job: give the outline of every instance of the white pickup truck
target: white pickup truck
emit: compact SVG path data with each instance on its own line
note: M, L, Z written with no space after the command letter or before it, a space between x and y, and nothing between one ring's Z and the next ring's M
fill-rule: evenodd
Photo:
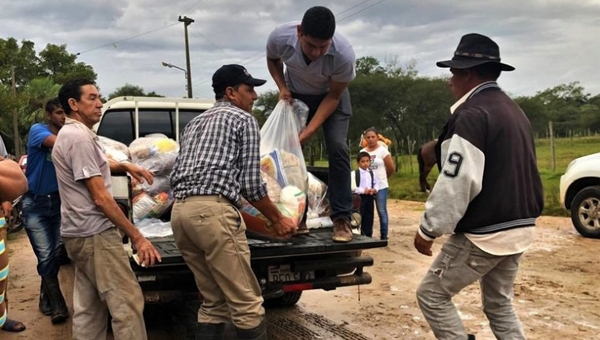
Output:
M356 234L354 240L348 243L335 243L331 240L332 228L311 229L311 234L298 236L286 241L276 241L249 237L252 266L261 286L267 305L288 306L296 304L304 290L318 289L332 290L338 287L370 284L373 278L363 269L374 264L373 258L362 254L362 250L388 246L387 242ZM208 100L163 98L129 97L118 97L104 104L103 115L96 129L98 135L110 138L128 145L137 137L157 133L163 134L172 139L177 140L184 127L192 118L210 108L215 102ZM131 265L145 295L146 303L153 304L167 303L180 298L198 294L193 275L184 262L172 236L150 239L161 254L163 261L152 268L141 268L132 258ZM114 176L112 180L112 194L124 213L131 218L131 192L128 176ZM328 168L308 168L311 173L327 183ZM165 213L162 219L167 220L171 214ZM193 320L197 317L194 311Z
M600 153L595 153L590 155L578 158L572 161L567 167L564 174L560 180L560 200L563 207L571 212L571 218L575 228L582 236L592 238L600 238Z

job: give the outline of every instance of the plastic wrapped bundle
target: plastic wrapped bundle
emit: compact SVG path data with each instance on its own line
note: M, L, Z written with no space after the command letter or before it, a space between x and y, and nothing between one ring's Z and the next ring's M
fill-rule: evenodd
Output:
M324 213L327 208L326 199L325 199L327 192L328 187L325 183L309 172L308 175L308 188L307 192L308 200L308 219L318 217Z
M171 139L164 137L139 137L130 144L129 149L133 163L141 166L152 172L156 175L161 175L168 176L173 168L175 160L179 151L179 146L177 142Z
M131 159L128 147L122 143L103 136L98 136L98 141L104 150L106 156L118 162L126 161L130 161Z

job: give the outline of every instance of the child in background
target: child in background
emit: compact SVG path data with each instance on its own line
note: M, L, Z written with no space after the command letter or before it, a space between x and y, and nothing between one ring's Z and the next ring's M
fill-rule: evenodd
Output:
M357 162L359 167L360 168L354 171L354 181L355 189L353 189L353 193L360 195L361 200L360 207L360 214L362 218L361 227L361 234L372 238L373 229L374 207L374 195L378 192L379 181L376 175L374 176L373 171L369 168L371 164L371 157L369 153L362 151L357 156Z

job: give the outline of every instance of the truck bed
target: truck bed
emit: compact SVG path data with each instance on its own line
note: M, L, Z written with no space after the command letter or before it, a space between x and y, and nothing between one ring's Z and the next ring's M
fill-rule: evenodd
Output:
M309 234L295 236L288 240L280 240L266 239L256 235L248 235L248 239L252 260L258 260L272 258L282 258L308 255L329 254L339 252L348 252L383 247L387 246L387 240L378 240L364 236L355 234L353 241L346 243L339 243L331 241L332 233L332 228L320 228L316 229L311 229ZM185 263L175 243L174 238L171 236L162 238L152 238L150 240L162 256L162 260L161 265L179 265Z

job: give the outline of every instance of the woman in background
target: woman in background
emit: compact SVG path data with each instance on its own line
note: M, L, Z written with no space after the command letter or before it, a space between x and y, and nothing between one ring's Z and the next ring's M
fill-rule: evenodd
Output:
M389 224L387 209L388 179L395 171L395 167L390 153L385 142L380 141L380 137L376 129L372 127L363 132L363 137L366 142L366 146L359 151L368 152L371 156L371 168L373 172L379 180L379 189L376 195L376 206L380 222L380 240L388 240L388 222Z

